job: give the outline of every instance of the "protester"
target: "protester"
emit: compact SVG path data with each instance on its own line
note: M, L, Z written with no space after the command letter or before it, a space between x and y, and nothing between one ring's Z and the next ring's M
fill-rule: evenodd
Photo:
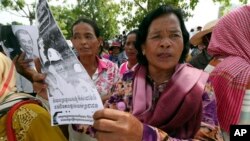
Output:
M121 43L117 41L113 41L110 47L110 48L112 51L112 55L109 56L109 60L110 60L115 63L116 63L119 67L120 63L118 59L118 57L121 52Z
M191 40L190 38L190 43L194 46L195 46L202 52L197 55L193 57L189 63L196 68L201 69L203 70L208 64L212 59L212 56L207 53L207 48L211 37L212 31L218 20L215 20L208 22L201 31L192 36Z
M106 40L104 43L103 41L103 45L100 50L99 55L101 58L109 59L109 55L110 56L108 49L109 51L109 44Z
M48 112L44 108L39 105L39 101L30 95L23 93L16 93L15 82L16 82L15 77L15 69L14 65L11 60L1 53L0 54L0 128L0 140L16 141L46 141L50 140L61 141L66 141L66 139L59 128L56 126L51 127L50 122L50 116ZM17 107L16 106L22 103L23 104Z
M249 99L250 93L250 30L249 26L250 20L250 7L249 5L243 6L231 12L222 18L217 24L213 30L213 32L210 43L208 47L208 53L215 57L208 67L205 69L212 71L210 76L217 100L218 113L218 117L223 133L225 140L229 141L229 133L230 125L239 124L250 124L250 111L249 113L250 105Z
M136 56L137 54L137 50L135 48L136 34L137 30L132 30L134 31L129 32L126 38L125 43L125 48L124 46L126 54L126 55L128 58L126 62L122 63L120 67L119 68L119 74L122 76L126 71L133 70L137 64L137 60Z
M124 111L120 111L112 109L105 109L98 111L94 114L94 127L96 131L95 137L99 140L104 141L113 141L122 140L131 141L182 140L190 140L194 139L201 140L221 140L216 114L216 108L215 97L208 81L208 74L202 71L189 66L183 63L188 52L188 48L189 36L184 24L183 18L180 11L169 6L161 6L146 16L140 24L136 42L136 48L138 52L138 60L139 64L136 70L123 75L121 83L118 83L118 88L112 97L114 101L108 100L112 107L116 107L116 109L124 109ZM127 91L124 96L132 95L128 102L122 98L114 99L116 94L118 98L122 92L125 92L124 88L128 83L132 84L131 92Z
M7 26L0 26L0 44L2 47L4 55L5 54L12 59L21 52L21 48L29 50L28 52L31 53L31 58L32 56L33 50L30 45L33 45L33 42L28 32L23 30L24 29L20 29L15 33L19 33L15 36L12 30L12 26L10 25ZM16 87L18 92L22 92L34 95L33 90L32 83L24 77L20 74L22 73L16 73ZM17 35L20 39L16 38ZM19 70L18 66L15 67ZM23 35L25 37L19 37Z
M87 19L80 19L73 24L72 29L73 36L72 36L71 40L74 46L79 54L79 59L82 64L87 71L89 75L95 83L97 87L98 91L102 97L102 98L104 102L107 98L108 99L107 95L115 82L118 80L118 69L117 65L116 65L110 61L105 59L101 59L97 56L99 49L101 41L99 30L99 29L96 24L92 21Z
M80 19L75 22L72 27L72 36L71 40L73 45L76 50L79 57L78 58L82 65L83 65L87 72L94 82L103 102L109 99L113 85L118 81L119 76L118 69L117 65L109 60L102 58L102 59L97 56L98 54L99 48L101 44L100 32L95 22L84 18L85 19ZM94 140L86 135L86 129L89 126L81 125L72 125L74 126L69 126L70 138L71 141L78 140ZM34 88L37 92L37 94L47 99L47 95L46 90L47 86L44 82L45 76L44 74L34 73L33 78L34 83L33 84Z

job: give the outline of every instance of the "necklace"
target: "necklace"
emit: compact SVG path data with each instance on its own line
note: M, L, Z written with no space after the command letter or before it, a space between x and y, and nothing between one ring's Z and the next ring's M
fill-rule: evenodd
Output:
M152 98L152 108L154 107L160 96L163 91L164 93L164 91L166 88L169 81L169 79L168 79L161 83L160 84L156 82L148 75L147 76L148 80L150 83L153 89Z

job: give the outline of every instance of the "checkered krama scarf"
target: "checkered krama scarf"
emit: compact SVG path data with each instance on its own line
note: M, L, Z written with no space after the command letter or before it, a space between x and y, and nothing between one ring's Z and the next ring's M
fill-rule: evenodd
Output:
M239 120L243 99L246 89L246 87L250 79L250 4L236 9L220 19L213 31L210 43L208 48L208 52L215 57L221 57L225 59L216 66L214 70L211 72L210 77L213 84L217 100L217 106L218 118L222 129L226 130L228 133L231 124L237 124Z

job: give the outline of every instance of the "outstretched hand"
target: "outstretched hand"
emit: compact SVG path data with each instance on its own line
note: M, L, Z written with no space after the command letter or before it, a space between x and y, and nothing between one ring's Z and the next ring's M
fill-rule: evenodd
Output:
M97 130L96 135L97 140L100 141L140 141L142 140L143 132L143 124L135 117L129 113L117 110L111 109L105 109L95 112L95 113L93 117L95 121L93 127Z

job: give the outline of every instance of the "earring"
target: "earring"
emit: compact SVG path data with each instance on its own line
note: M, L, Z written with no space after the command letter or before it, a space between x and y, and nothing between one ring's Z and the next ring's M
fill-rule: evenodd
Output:
M144 50L142 51L143 57L145 55L145 51Z

